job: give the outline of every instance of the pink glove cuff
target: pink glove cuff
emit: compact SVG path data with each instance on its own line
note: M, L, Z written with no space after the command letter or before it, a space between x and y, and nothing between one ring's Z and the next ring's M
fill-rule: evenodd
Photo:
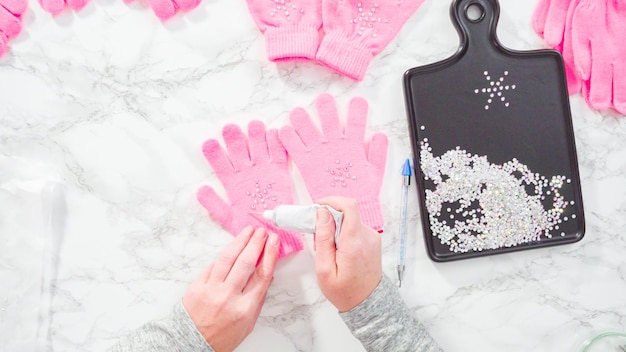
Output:
M301 251L303 248L303 242L300 238L295 236L301 236L293 232L288 231L276 228L272 226L268 228L268 231L273 232L278 236L280 240L279 259L294 253Z
M375 230L381 230L384 226L384 221L382 211L378 197L364 197L357 200L360 210L361 221L365 224L371 227Z
M346 37L339 32L330 32L325 35L318 50L316 58L318 62L346 76L358 81L362 80L369 65L373 58L371 50L364 45L361 41Z
M319 34L318 29L313 26L293 25L292 26L268 27L264 33L266 44L266 48L268 59L272 61L278 61L290 59L314 59L319 43Z

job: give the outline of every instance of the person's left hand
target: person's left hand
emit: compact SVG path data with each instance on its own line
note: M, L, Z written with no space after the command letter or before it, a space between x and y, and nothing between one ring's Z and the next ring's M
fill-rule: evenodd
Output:
M273 275L279 252L279 237L274 233L268 235L264 228L254 229L248 225L220 255L189 287L183 298L183 306L202 335L216 352L233 351L252 331L263 306L268 288L273 280Z

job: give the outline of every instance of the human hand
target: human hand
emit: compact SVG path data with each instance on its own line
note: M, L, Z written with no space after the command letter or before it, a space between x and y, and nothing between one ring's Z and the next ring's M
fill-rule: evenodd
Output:
M250 334L253 329L265 300L266 293L273 279L273 275L279 252L279 237L275 234L267 234L266 229L247 226L219 256L189 287L183 298L183 305L199 331L213 349L217 352L232 351Z
M331 215L326 208L320 208L317 212L317 218L315 236L315 266L319 285L323 293L340 312L348 311L360 304L372 293L379 283L382 277L381 246L381 235L368 226L361 223L359 207L356 200L337 197L330 197L316 201L320 204L328 205L344 213L338 244L335 244L335 224Z

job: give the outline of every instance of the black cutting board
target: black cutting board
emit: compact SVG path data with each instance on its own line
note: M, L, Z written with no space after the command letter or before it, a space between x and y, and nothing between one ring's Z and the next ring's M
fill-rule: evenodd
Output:
M459 49L452 57L440 62L408 70L404 77L404 88L411 140L415 158L416 174L424 234L429 255L434 261L446 261L575 242L584 236L584 217L579 175L569 101L562 58L558 52L549 50L519 52L505 48L496 38L496 27L499 14L498 0L454 0L451 7L451 18L462 40Z

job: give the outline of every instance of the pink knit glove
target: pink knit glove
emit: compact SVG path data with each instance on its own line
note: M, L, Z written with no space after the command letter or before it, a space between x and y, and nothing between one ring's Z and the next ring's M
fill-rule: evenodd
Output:
M43 9L53 15L56 15L63 11L67 6L75 11L81 10L87 4L88 0L38 0Z
M319 30L322 24L321 9L321 2L317 0L247 0L249 10L258 28L264 34L268 59L272 61L277 61L291 59L314 59L319 43Z
M234 235L239 234L242 229L249 225L264 227L279 236L281 243L279 258L303 249L303 245L299 234L277 228L259 217L252 216L250 212L262 212L282 204L293 204L291 181L287 161L287 155L278 138L278 132L274 129L267 131L265 125L259 121L252 121L248 127L249 141L238 126L231 124L225 126L222 132L227 151L223 150L216 139L207 140L203 146L203 153L226 190L229 203L221 198L212 187L202 186L197 193L198 200L221 226Z
M573 54L571 32L571 23L574 11L579 0L540 0L534 13L532 23L535 30L552 48L561 52L564 62L569 94L572 95L580 92L582 83L580 78L576 73L574 69Z
M184 11L189 11L197 7L201 0L147 0L148 4L156 15L161 21L165 21L173 17L179 10ZM128 4L134 0L123 0Z
M280 131L280 138L288 152L299 169L312 199L316 200L328 196L342 196L356 199L360 206L361 218L364 223L377 230L382 229L384 222L379 197L384 174L387 150L387 136L381 133L374 134L368 148L364 140L368 108L367 102L362 98L353 98L350 103L345 131L340 121L334 99L329 94L322 94L315 101L322 128L323 134L320 133L307 113L303 108L296 108L291 112L290 119L293 126L285 126Z
M368 67L374 56L381 52L396 35L407 20L425 0L322 0L322 16L325 35L320 45L316 58L320 63L346 76L358 81L362 80Z
M586 83L583 87L583 94L592 108L600 110L606 109L612 106L622 114L626 114L626 0L581 0L575 10L572 21L572 33L574 60L576 71Z

